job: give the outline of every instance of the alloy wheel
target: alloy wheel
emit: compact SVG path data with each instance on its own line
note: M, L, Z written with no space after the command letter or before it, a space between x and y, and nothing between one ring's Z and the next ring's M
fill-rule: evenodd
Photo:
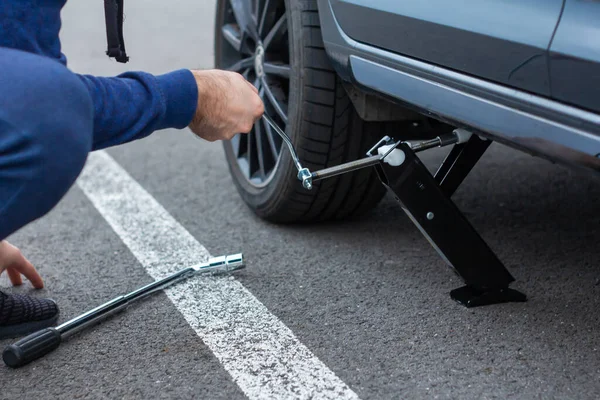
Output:
M220 35L217 63L217 67L240 73L257 88L265 106L265 110L284 130L288 122L288 104L290 81L290 56L288 34L288 26L284 1L278 0L226 0L218 35ZM236 159L237 165L252 186L261 187L269 183L275 173L281 157L283 141L263 119L256 122L250 133L236 135L228 144Z

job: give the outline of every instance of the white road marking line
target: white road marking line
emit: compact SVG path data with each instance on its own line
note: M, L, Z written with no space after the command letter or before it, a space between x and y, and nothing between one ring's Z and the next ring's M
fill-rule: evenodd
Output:
M322 399L358 399L357 395L302 344L293 333L238 281L229 277L199 277L165 290L168 296L198 335L212 351L249 399L317 398ZM169 273L208 260L209 252L115 161L104 151L90 153L87 164L78 181L78 185L151 276L157 280ZM233 254L243 249L231 249Z

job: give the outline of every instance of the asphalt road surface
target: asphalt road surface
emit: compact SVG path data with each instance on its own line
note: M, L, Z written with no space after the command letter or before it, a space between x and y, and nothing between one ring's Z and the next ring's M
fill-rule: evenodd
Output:
M338 223L297 226L276 226L257 219L238 197L228 174L221 145L199 141L188 131L167 130L132 144L93 155L80 181L50 214L10 238L40 270L48 287L34 294L58 300L63 321L166 273L212 255L244 252L249 267L234 278L200 278L149 298L100 325L74 337L49 356L16 371L0 366L1 398L359 398L363 399L426 398L455 399L520 398L595 399L600 397L600 265L600 216L596 202L600 197L600 181L495 144L455 195L455 201L518 280L513 286L529 295L529 301L467 310L450 300L448 292L461 284L390 197L363 219ZM160 73L179 68L212 68L214 2L201 0L148 1L126 2L126 40L132 63L123 66L106 58L102 1L71 1L63 13L62 43L73 71L109 76L130 69ZM434 150L422 157L433 167L445 154ZM13 290L28 293L33 291L28 284ZM10 286L4 275L0 286Z

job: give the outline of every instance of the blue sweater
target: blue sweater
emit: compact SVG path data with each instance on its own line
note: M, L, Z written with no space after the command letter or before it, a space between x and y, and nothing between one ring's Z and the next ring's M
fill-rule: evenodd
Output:
M94 105L94 150L104 148L146 137L154 131L167 128L185 128L191 121L197 106L198 94L196 83L191 71L183 69L157 76L142 72L128 72L115 77L97 77L86 75L78 75L87 87ZM61 25L60 12L67 0L0 0L0 47L6 47L34 53L54 59L66 66L68 61L61 51L59 36ZM101 14L99 19L104 20Z

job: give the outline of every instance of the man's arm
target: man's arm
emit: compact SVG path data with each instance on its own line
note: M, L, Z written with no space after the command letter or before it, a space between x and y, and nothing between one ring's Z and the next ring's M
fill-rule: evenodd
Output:
M196 111L198 99L198 89L192 72L188 70L179 70L163 75L156 76L142 72L128 72L115 77L98 77L87 75L79 75L81 79L88 89L94 105L94 140L93 149L96 150L121 144L146 137L156 130L171 128L184 129L192 120Z
M209 141L227 140L239 133L249 132L255 121L264 113L264 107L256 89L240 75L236 73L213 70L209 71L192 71L180 70L166 75L156 77L143 73L127 73L115 78L105 78L79 75L88 88L94 104L95 113L94 130L94 149L100 149L141 138L147 136L156 130L166 128L183 128L187 126L198 136ZM21 274L28 278L36 288L42 288L44 284L39 274L34 267L21 253L18 248L11 245L6 241L0 241L0 276L5 269L13 285L23 284Z
M128 72L115 77L98 77L87 75L79 75L91 95L94 106L94 151L143 138L157 130L169 128L182 129L189 126L194 133L208 141L229 139L235 134L249 132L255 120L262 115L264 108L256 89L239 74L215 70L203 71L192 71L184 69L161 75L154 75L143 72Z

